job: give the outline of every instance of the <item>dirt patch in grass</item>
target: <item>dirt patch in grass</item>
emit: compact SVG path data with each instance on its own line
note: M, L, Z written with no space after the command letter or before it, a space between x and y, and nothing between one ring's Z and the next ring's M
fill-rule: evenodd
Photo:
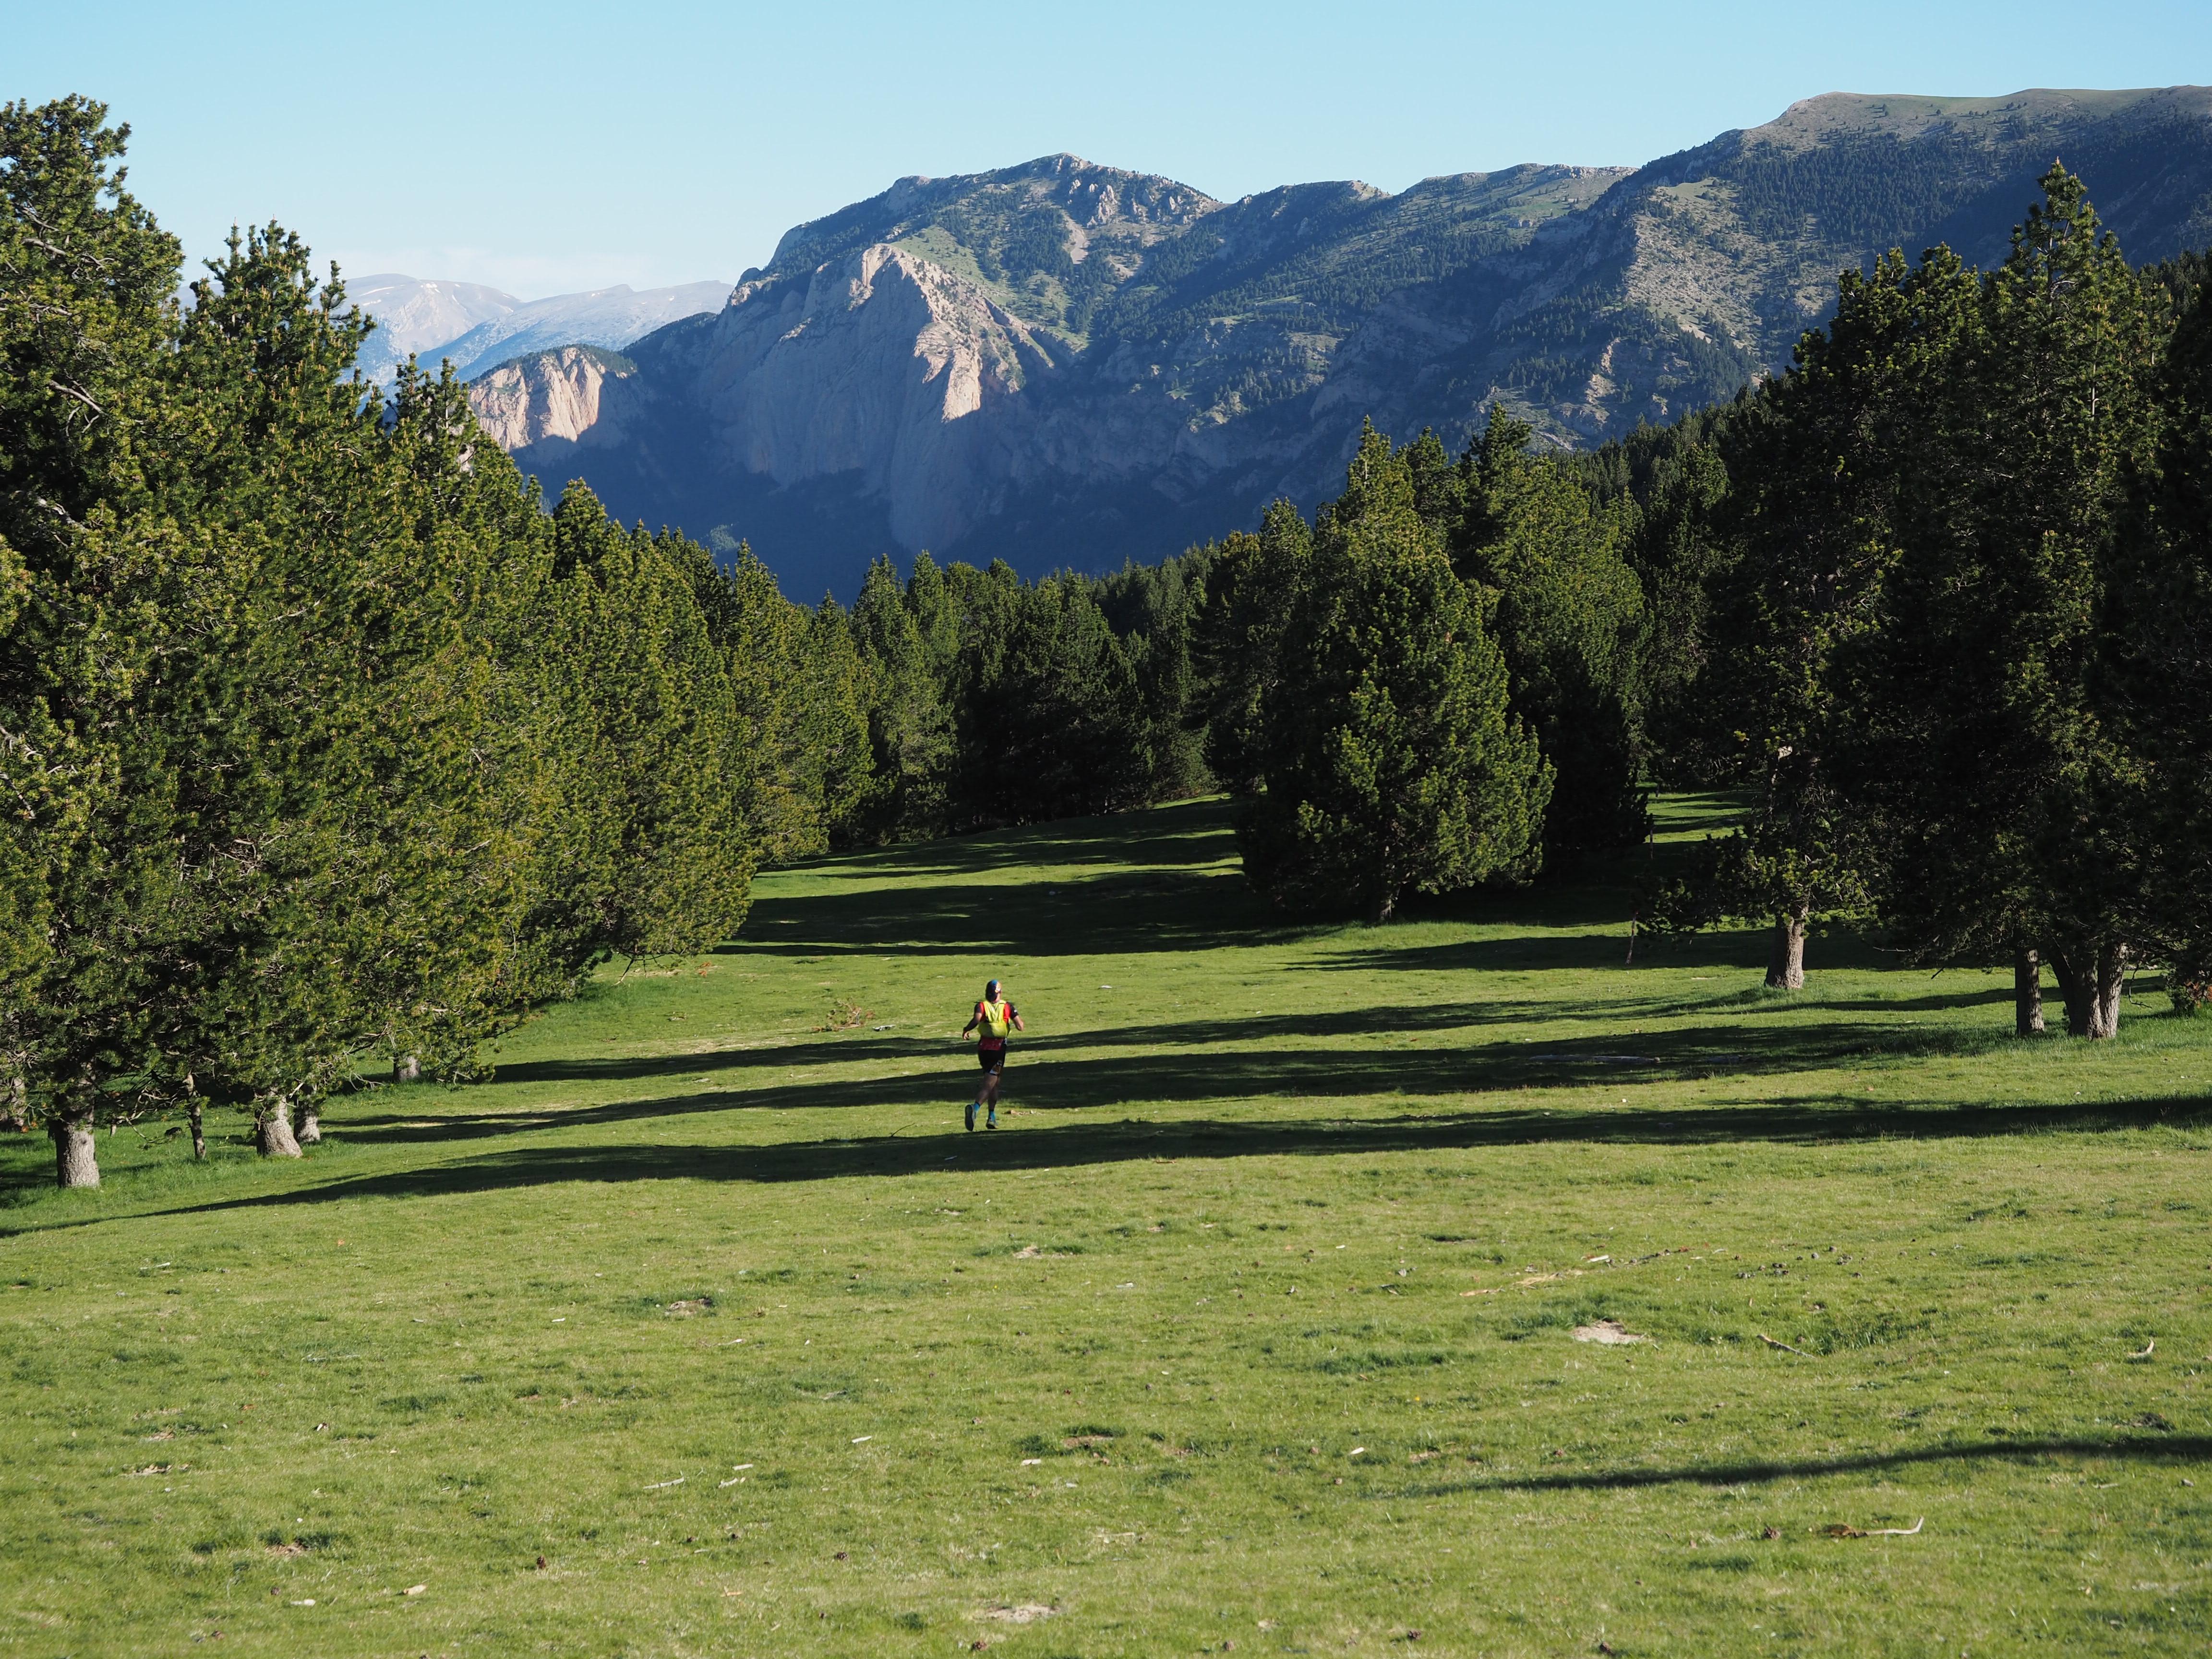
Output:
M1628 1331L1619 1321L1607 1318L1574 1328L1570 1334L1575 1340L1608 1346L1620 1346L1650 1342L1651 1338Z
M991 1607L979 1610L973 1615L975 1619L1020 1625L1025 1625L1055 1615L1059 1609L1048 1605L1035 1602Z

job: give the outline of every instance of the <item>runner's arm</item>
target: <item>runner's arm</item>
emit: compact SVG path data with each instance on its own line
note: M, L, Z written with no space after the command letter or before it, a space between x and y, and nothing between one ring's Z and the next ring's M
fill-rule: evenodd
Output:
M1026 1031L1019 1011L1010 1005L1008 1010L1011 1024L1016 1031Z

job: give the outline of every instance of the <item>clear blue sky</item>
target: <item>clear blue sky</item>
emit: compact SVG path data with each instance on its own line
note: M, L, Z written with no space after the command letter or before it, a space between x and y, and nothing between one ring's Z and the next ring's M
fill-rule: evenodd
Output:
M785 227L878 191L898 175L979 171L1058 150L1175 177L1224 199L1290 181L1356 177L1395 191L1424 176L1523 162L1636 163L1772 117L1794 100L1829 90L1989 95L2033 86L2123 88L2212 81L2212 4L2206 0L2105 0L2105 4L1881 0L1840 3L1405 3L1395 7L1135 0L1110 4L747 3L386 3L347 8L214 0L78 6L46 0L0 0L0 96L40 100L75 90L103 99L132 127L132 187L202 256L234 221L281 220L356 275L388 269L485 281L527 296L625 281L639 285L725 278L764 259Z

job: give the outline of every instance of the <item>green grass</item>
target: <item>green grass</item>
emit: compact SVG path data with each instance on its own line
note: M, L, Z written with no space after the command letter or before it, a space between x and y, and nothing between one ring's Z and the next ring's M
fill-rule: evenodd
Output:
M2212 1621L2212 1420L2206 1410L2212 1021L2182 1021L2141 992L2115 1044L2012 1041L2006 976L1899 970L1848 937L1814 940L1808 994L1760 992L1762 939L1719 934L1626 960L1628 872L1466 902L1385 929L1285 927L1246 894L1217 803L827 861L765 877L744 940L720 952L605 980L508 1040L495 1084L374 1091L336 1103L328 1142L301 1164L257 1164L232 1121L204 1168L157 1134L103 1137L101 1192L53 1194L43 1139L0 1148L0 1392L11 1454L0 1468L0 1654L934 1654L981 1642L1040 1658L1211 1651L1474 1654L2201 1652ZM1000 1132L961 1132L974 1063L951 1036L993 973L1024 1011ZM1602 1346L1570 1334L1606 1317L1651 1341ZM1676 835L1709 804L1673 803Z

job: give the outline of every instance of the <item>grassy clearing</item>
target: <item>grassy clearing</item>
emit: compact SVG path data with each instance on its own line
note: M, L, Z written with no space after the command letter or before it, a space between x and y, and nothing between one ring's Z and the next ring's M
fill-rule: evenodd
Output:
M766 878L744 942L605 981L511 1039L495 1085L380 1091L337 1105L327 1144L301 1165L260 1165L238 1136L198 1169L175 1142L103 1137L104 1190L52 1194L44 1140L0 1147L0 1397L10 1426L0 1654L260 1653L940 1653L980 1642L1039 1658L1208 1651L1519 1653L2202 1651L2212 1611L2212 1417L2206 1411L2212 1029L2138 995L2118 1044L2012 1042L2006 977L1898 971L1847 939L1814 941L1808 994L1760 993L1761 939L1723 935L1625 963L1626 888L1610 880L1468 902L1389 929L1281 927L1246 896L1217 804L841 860ZM961 1132L974 1066L951 1035L994 972L1026 1015L998 1133ZM1602 1319L1648 1342L1575 1340Z

